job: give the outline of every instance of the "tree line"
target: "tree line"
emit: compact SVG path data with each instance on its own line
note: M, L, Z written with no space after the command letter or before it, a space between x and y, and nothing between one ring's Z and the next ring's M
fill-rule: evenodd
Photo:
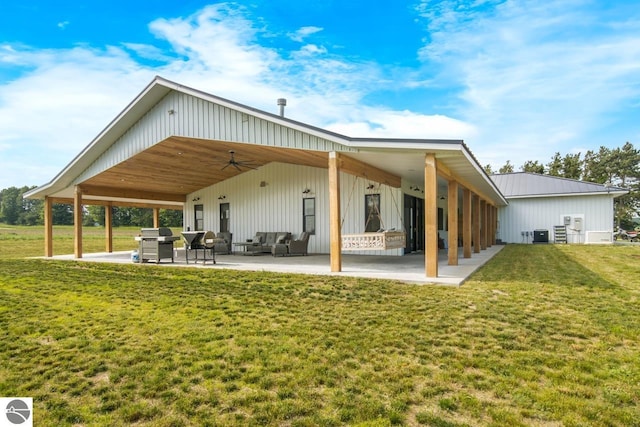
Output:
M10 187L0 191L0 223L31 226L44 224L44 200L23 199L23 194L36 187L23 187ZM114 206L112 213L112 226L128 226L153 227L153 210L149 208L123 207ZM54 225L73 225L73 205L53 203L52 208L52 220ZM105 215L105 207L96 205L84 206L83 219L83 226L104 225ZM159 209L159 221L162 226L173 227L181 227L183 223L182 211Z
M547 164L543 164L538 161L527 161L520 167L520 171L560 177L602 184L613 187L617 187L629 190L629 194L615 199L615 215L617 225L623 228L633 228L633 220L640 216L640 150L635 148L632 143L627 142L621 147L611 149L601 146L598 151L588 150L583 157L581 153L561 155L558 151ZM502 174L515 172L513 164L509 160L496 172ZM486 165L484 169L489 174L495 173L490 165Z

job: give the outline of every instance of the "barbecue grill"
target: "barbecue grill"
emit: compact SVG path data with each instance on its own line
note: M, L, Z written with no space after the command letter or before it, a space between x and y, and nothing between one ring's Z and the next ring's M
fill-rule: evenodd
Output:
M135 237L135 240L139 242L139 258L140 262L146 262L150 260L154 260L159 263L160 259L171 258L171 262L174 262L174 241L179 240L179 236L173 236L171 229L164 227L158 228L142 228L139 236Z
M184 231L180 234L182 235L185 251L185 256L186 262L188 265L189 257L189 251L194 250L196 257L197 262L197 250L203 248L202 244L202 240L204 236L205 232L203 231Z
M223 239L216 238L212 231L205 232L203 231L183 231L182 235L185 251L185 259L188 265L189 259L189 251L195 251L195 258L194 262L198 262L198 250L203 250L203 265L207 260L207 251L211 252L211 259L214 264L216 263L215 256L215 243L224 243Z

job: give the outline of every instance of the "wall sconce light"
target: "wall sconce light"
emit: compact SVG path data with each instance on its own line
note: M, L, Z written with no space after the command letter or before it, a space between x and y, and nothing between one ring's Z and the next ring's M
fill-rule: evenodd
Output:
M308 194L312 191L308 188L306 188L301 192L304 194Z
M171 115L175 114L175 110L174 109L170 109L167 111L169 115Z
M260 187L266 187L268 185L266 181L261 181L260 183Z
M195 197L191 200L194 202L196 202L200 200L200 199L199 195L198 197Z
M226 199L226 195L220 195L218 198L218 200L222 200Z
M372 183L370 183L366 188L367 190L371 190L375 188L375 185Z
M447 198L445 196L441 196L440 199L440 200L444 200Z
M417 191L415 192L419 192L421 191L419 187L415 186L416 187L410 187L410 190Z

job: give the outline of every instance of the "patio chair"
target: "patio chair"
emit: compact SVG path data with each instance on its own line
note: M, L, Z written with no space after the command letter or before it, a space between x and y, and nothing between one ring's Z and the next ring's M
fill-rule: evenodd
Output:
M232 233L228 232L220 232L216 234L218 240L215 244L214 250L216 254L232 254Z
M280 235L274 244L271 245L271 252L274 257L278 255L284 256L288 254L288 245L290 241L290 235L286 236L287 235Z
M310 232L302 232L298 239L293 239L287 244L288 250L288 255L300 255L307 256L308 241L310 236Z

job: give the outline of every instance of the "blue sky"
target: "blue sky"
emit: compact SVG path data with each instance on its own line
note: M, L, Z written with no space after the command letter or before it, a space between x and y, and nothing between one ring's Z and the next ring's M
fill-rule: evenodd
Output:
M508 160L518 168L528 159L548 163L556 151L565 154L621 146L627 141L640 145L640 3L636 1L437 1L421 0L402 2L346 0L313 2L262 0L217 3L189 0L166 2L82 1L69 2L5 2L0 19L0 187L46 184L81 151L156 75L251 106L277 113L276 98L287 97L286 116L354 137L452 138L465 140L480 163L498 168Z

